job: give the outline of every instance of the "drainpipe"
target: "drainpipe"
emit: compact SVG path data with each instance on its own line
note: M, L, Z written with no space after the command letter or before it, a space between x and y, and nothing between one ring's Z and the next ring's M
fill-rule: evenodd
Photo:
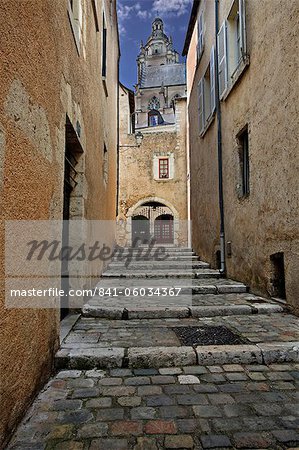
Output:
M215 58L215 70L216 74L215 79L216 110L217 116L217 142L218 164L218 174L219 196L220 225L220 243L221 263L220 270L221 274L225 275L226 271L225 250L225 237L224 214L224 205L223 182L223 170L222 147L222 131L221 127L222 123L221 118L221 108L219 92L219 79L218 72L219 74L218 61L218 44L219 18L219 0L215 0L215 47L216 51Z
M120 54L118 57L117 82L117 169L116 178L117 176L116 183L116 217L118 216L119 212L119 195L120 167L119 161L120 157L119 153L120 149L120 138L119 134L120 120L120 113L119 108L120 110L119 103L119 79L120 67L119 69L120 61Z

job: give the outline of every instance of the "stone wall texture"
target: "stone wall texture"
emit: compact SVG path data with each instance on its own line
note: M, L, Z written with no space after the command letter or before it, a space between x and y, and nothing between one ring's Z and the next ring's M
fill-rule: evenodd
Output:
M222 120L223 174L225 222L225 241L231 242L232 256L226 258L228 276L247 283L254 292L271 295L273 271L270 261L270 255L279 252L284 252L286 293L288 304L299 314L299 225L298 214L299 206L298 173L299 166L298 147L298 95L299 89L298 62L295 56L298 52L298 37L296 33L298 17L298 2L294 0L286 2L282 0L245 1L246 10L247 45L250 63L225 99L221 102ZM204 10L204 32L205 48L200 62L196 68L197 22L195 25L187 59L188 101L189 132L191 163L191 213L193 224L193 246L203 259L216 264L215 254L219 247L218 167L217 156L217 132L216 119L212 122L204 135L200 138L198 122L198 82L203 75L209 62L211 45L215 45L214 2L200 1L199 11ZM237 135L247 124L249 133L250 182L250 196L240 199L238 192L240 179ZM228 14L232 0L222 0L219 7L220 25Z
M76 131L80 123L81 133L80 140L83 150L80 160L79 177L71 208L71 217L77 218L114 220L116 208L117 110L118 63L119 53L115 2L106 0L96 1L82 1L81 41L77 50L69 15L70 3L66 0L27 0L16 3L12 0L3 0L0 6L1 23L0 28L0 179L1 241L3 245L5 220L35 220L62 219L66 115ZM0 307L1 318L0 323L0 448L4 447L11 433L38 390L44 384L52 369L53 356L59 345L59 310L6 309L4 299L5 278L4 269L4 248L1 244L0 265L1 278ZM102 81L102 21L104 11L108 38L107 81ZM108 152L108 182L104 182L103 169L104 143Z

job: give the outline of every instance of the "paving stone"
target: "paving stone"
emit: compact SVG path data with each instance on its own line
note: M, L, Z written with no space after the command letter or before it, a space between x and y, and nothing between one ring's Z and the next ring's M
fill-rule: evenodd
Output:
M147 406L170 406L175 404L175 401L173 397L165 396L162 395L158 396L149 396L146 398L146 402Z
M73 391L72 397L75 398L86 398L97 397L99 394L99 389L95 388L84 388L80 389L77 389Z
M187 408L180 406L167 406L163 407L160 407L158 411L161 416L161 418L167 419L168 418L183 418L188 416L189 412Z
M86 376L92 378L102 378L106 376L106 372L103 370L91 369L93 370L87 370L85 373Z
M233 418L213 418L211 424L212 428L215 432L220 433L229 434L234 431L237 432L244 429L244 426L240 419L239 419L235 417Z
M273 418L265 417L259 417L255 416L257 417L243 417L243 422L245 426L244 429L254 431L266 431L275 429L277 427Z
M159 369L159 373L162 375L178 375L182 373L182 369L181 368L173 367L174 368L168 367L170 368L163 368Z
M149 385L147 386L141 386L137 388L137 394L141 396L155 395L159 395L162 394L162 387L160 386L153 385Z
M179 394L188 394L193 393L193 391L189 385L173 385L167 386L169 385L164 385L163 388L164 392L168 395ZM196 387L199 385L195 385L191 387Z
M135 407L137 408L133 408L130 410L131 418L132 420L139 419L152 419L156 417L157 415L156 409L151 407Z
M108 431L108 425L105 423L98 422L90 424L84 425L78 430L77 435L78 438L90 438L106 436Z
M226 373L225 376L229 381L244 381L248 379L247 375L243 372L244 373L238 372L235 373L233 372L229 373Z
M205 406L197 405L192 407L195 415L201 417L205 418L216 417L221 417L222 415L221 409L219 407L213 406Z
M118 403L122 406L126 406L130 407L139 406L141 403L141 397L135 396L131 397L120 397L117 399Z
M132 386L118 386L112 387L104 386L106 387L101 387L101 394L104 396L114 396L112 397L119 396L126 396L135 394L136 390L136 388Z
M194 375L179 375L178 378L179 383L182 384L199 384L200 382L199 378Z
M266 380L266 378L263 373L259 372L251 372L250 371L249 376L251 380L259 381Z
M223 364L223 369L227 372L244 372L244 367L238 364L225 364L224 366Z
M236 448L247 448L245 449L256 448L261 449L268 448L273 444L274 440L271 436L264 433L249 433L245 432L247 433L238 433L234 434L234 437L233 437Z
M149 385L151 381L149 377L145 377L138 376L134 377L126 378L124 383L126 384L124 385L130 385L134 386L143 385Z
M59 411L70 410L76 410L81 408L82 406L82 401L80 400L75 400L68 399L64 400L56 400L53 404L52 409Z
M207 369L212 373L221 373L223 372L223 368L220 366L207 366Z
M129 448L128 445L128 441L124 439L101 439L97 440L92 440L91 444L90 445L89 450L126 450Z
M176 382L176 380L174 376L158 375L156 376L151 377L151 382L154 384L159 384L157 385L166 384L172 384Z
M274 381L278 380L279 381L294 381L294 378L289 373L285 372L268 372L267 374L267 378L270 380Z
M81 370L61 370L56 376L56 378L77 378L81 376L82 372Z
M85 405L88 408L107 408L111 407L112 403L112 399L108 397L98 397L100 398L95 398L88 400L87 401Z
M158 448L156 443L156 439L154 438L143 437L139 437L138 439L137 437L137 444L138 445L134 446L134 450L158 450Z
M282 406L277 404L269 403L271 404L263 403L258 403L252 405L253 410L259 415L265 416L280 415L280 414L282 410Z
M72 424L72 425L76 424L80 424L88 422L94 419L94 417L92 413L88 410L79 410L81 411L76 411L60 412L59 414L58 421L62 424Z
M92 387L94 386L94 382L92 379L80 378L74 378L76 379L72 379L68 380L67 385L70 388L76 388L81 387L83 388L88 387Z
M131 369L128 369L119 368L115 369L111 369L110 371L110 375L113 377L119 377L132 376L133 374Z
M253 414L253 410L248 405L236 404L228 404L224 405L224 412L226 416L230 418L233 417L248 416L251 414Z
M201 441L203 448L221 448L221 449L233 447L230 440L227 436L223 435L210 435L208 436L201 436Z
M55 450L83 450L84 448L84 442L74 441L75 440L70 440L68 441L64 441L55 445Z
M110 427L111 434L117 436L117 435L121 436L130 435L128 436L134 435L134 436L143 434L142 433L142 422L134 421L118 421L116 422L111 424Z
M208 404L208 400L206 395L202 394L186 394L184 395L177 395L177 403L180 405L204 405Z
M194 442L192 436L184 435L178 435L176 436L166 436L165 438L164 445L166 449L184 449L193 448L194 444Z
M122 378L114 377L112 378L104 378L99 380L98 385L101 386L110 386L121 385L122 383Z
M235 402L235 401L232 396L228 394L216 393L214 394L208 394L208 398L211 403L211 404L215 405L222 404L230 404Z
M200 393L213 393L218 392L219 388L217 386L210 383L206 383L204 384L196 385L192 386L193 390Z
M106 408L98 411L97 416L97 420L102 421L122 420L124 417L124 409L122 408Z
M180 419L176 421L176 423L180 432L185 433L193 433L197 428L197 421L194 419Z
M208 372L208 371L205 367L201 366L186 366L188 367L183 367L183 369L184 373L189 374L203 374Z
M134 369L133 371L135 375L140 376L145 376L158 375L159 371L157 369L149 368L145 369L141 368L139 369Z
M156 420L154 421L150 421L145 424L145 433L150 434L176 434L177 430L176 426L174 421Z

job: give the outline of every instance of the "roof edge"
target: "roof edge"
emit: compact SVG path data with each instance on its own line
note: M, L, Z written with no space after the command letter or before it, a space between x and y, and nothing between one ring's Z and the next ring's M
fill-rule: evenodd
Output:
M187 31L184 45L183 49L182 56L186 56L188 52L193 32L195 24L197 17L198 10L201 2L201 0L193 0L193 4L191 12Z

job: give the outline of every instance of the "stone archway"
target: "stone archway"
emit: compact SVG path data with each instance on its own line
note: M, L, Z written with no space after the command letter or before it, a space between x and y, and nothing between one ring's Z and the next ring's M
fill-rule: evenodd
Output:
M175 245L178 243L179 221L179 215L177 211L173 206L173 205L161 198L157 197L149 197L151 198L146 198L139 201L132 207L128 210L127 217L127 232L130 237L128 240L133 241L134 234L136 233L135 221L141 216L148 219L149 223L149 233L151 238L155 238L159 234L157 243L162 244ZM171 229L170 226L170 222L166 223L162 223L161 219L157 222L155 221L159 218L166 218L171 220ZM168 239L166 239L166 228L168 231ZM161 238L165 234L164 239Z

